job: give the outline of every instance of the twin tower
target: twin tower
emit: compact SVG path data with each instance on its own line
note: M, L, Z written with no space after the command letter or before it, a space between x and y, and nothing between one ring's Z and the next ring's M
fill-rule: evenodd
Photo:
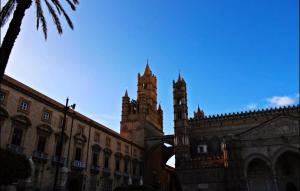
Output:
M135 100L129 98L127 91L126 90L125 94L122 99L122 107L121 130L121 136L133 141L142 146L145 146L145 138L150 137L163 136L163 111L160 105L157 106L157 80L155 75L153 75L151 70L148 64L147 64L143 75L138 74L137 93L137 99ZM177 81L173 81L174 125L175 135L179 135L175 137L175 144L179 146L188 145L188 139L186 135L188 134L188 114L187 101L186 84L183 78L179 75Z

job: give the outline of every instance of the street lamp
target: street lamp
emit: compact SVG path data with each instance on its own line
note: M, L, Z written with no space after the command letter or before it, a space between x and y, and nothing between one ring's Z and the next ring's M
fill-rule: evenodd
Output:
M69 109L72 108L74 110L75 110L76 104L68 105L69 98L67 96L66 103L66 104L64 108L64 114L62 128L60 136L60 141L58 143L57 151L58 157L57 155L58 161L56 164L56 168L54 180L54 185L53 190L55 191L57 187L57 183L59 167L59 161L61 160L62 156L62 151L64 139L64 135L66 120L66 116Z

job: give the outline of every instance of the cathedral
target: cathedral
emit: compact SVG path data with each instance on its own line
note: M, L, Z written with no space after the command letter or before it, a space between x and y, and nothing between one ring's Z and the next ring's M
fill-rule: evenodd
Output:
M122 98L122 109L120 125L120 133L114 132L109 128L73 110L68 110L64 138L63 153L61 157L57 156L58 139L62 128L63 105L41 93L8 76L3 77L0 92L0 147L21 155L25 155L33 166L31 176L25 183L21 180L14 185L24 185L28 188L44 191L53 190L55 170L59 164L59 179L57 189L73 191L111 191L128 185L145 186L157 191L300 191L299 178L300 147L299 140L299 120L300 106L292 106L234 113L230 113L215 115L205 115L205 111L198 107L192 117L188 115L187 85L183 77L179 76L173 83L174 134L165 136L163 126L163 109L157 102L157 79L147 64L143 73L137 75L137 97L133 99L129 97L127 91ZM175 168L166 165L167 161L175 155Z

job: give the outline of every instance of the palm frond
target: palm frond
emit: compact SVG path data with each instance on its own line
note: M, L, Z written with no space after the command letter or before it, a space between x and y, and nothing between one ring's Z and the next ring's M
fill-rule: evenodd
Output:
M3 27L12 13L15 8L16 4L16 0L8 0L1 10L0 13L0 26Z
M62 12L68 24L71 29L75 29L74 28L73 24L71 20L64 9L61 5L59 1L57 0L51 0L58 8L59 6L59 8Z
M57 3L57 0L51 0L53 4L54 4L56 8L58 13L60 14L58 15L61 15L61 11Z
M72 0L75 5L78 5L79 3L79 1L77 0Z
M48 1L49 0L45 0L45 2L50 13L52 17L53 21L56 26L57 30L59 34L62 34L63 30L62 32L62 27L59 19L55 11L52 6Z
M72 10L76 10L76 8L74 4L72 4L74 3L69 0L66 0L66 1L70 6Z
M37 25L37 30L39 27L39 21L41 21L44 35L44 38L47 39L47 24L44 16L43 11L41 4L41 1L39 0L35 0L36 8Z

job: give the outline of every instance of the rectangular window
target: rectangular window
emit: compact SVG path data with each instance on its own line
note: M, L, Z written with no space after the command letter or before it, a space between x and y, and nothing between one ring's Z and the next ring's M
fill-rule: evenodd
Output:
M19 146L21 145L22 138L23 132L23 130L19 128L14 128L14 131L13 132L11 144Z
M6 97L6 93L4 91L0 91L0 103L3 103Z
M57 141L55 149L55 156L59 156L59 141Z
M109 157L108 156L104 156L104 168L109 168Z
M59 122L59 123L58 127L61 128L63 127L63 117L60 117Z
M139 168L139 175L142 176L143 174L143 167L142 163L140 163Z
M81 156L82 152L81 148L77 147L75 151L75 160L80 161L81 161Z
M133 173L135 176L136 173L136 168L137 170L136 165L137 164L133 164Z
M44 152L46 144L46 137L44 136L39 136L38 139L37 150L41 152Z
M19 110L24 111L28 111L29 107L29 102L25 100L21 100L19 106Z
M95 153L93 153L92 164L94 166L98 166L98 153L93 152Z
M112 140L108 137L106 137L106 147L110 147L111 141Z
M124 172L127 173L128 171L128 162L126 161L124 165Z
M50 122L51 116L51 112L47 110L44 110L42 114L42 121L49 122Z
M121 142L117 142L117 151L120 152L121 152Z
M115 165L117 166L115 167L117 172L118 171L120 170L120 160L116 160L115 162L117 163Z
M197 153L200 154L207 153L207 145L198 145L197 148Z
M95 131L94 138L94 142L95 142L99 143L100 141L100 134L96 132Z
M125 153L128 154L129 154L129 146L127 144L125 147Z
M133 157L136 158L137 158L137 150L135 149L133 149Z

